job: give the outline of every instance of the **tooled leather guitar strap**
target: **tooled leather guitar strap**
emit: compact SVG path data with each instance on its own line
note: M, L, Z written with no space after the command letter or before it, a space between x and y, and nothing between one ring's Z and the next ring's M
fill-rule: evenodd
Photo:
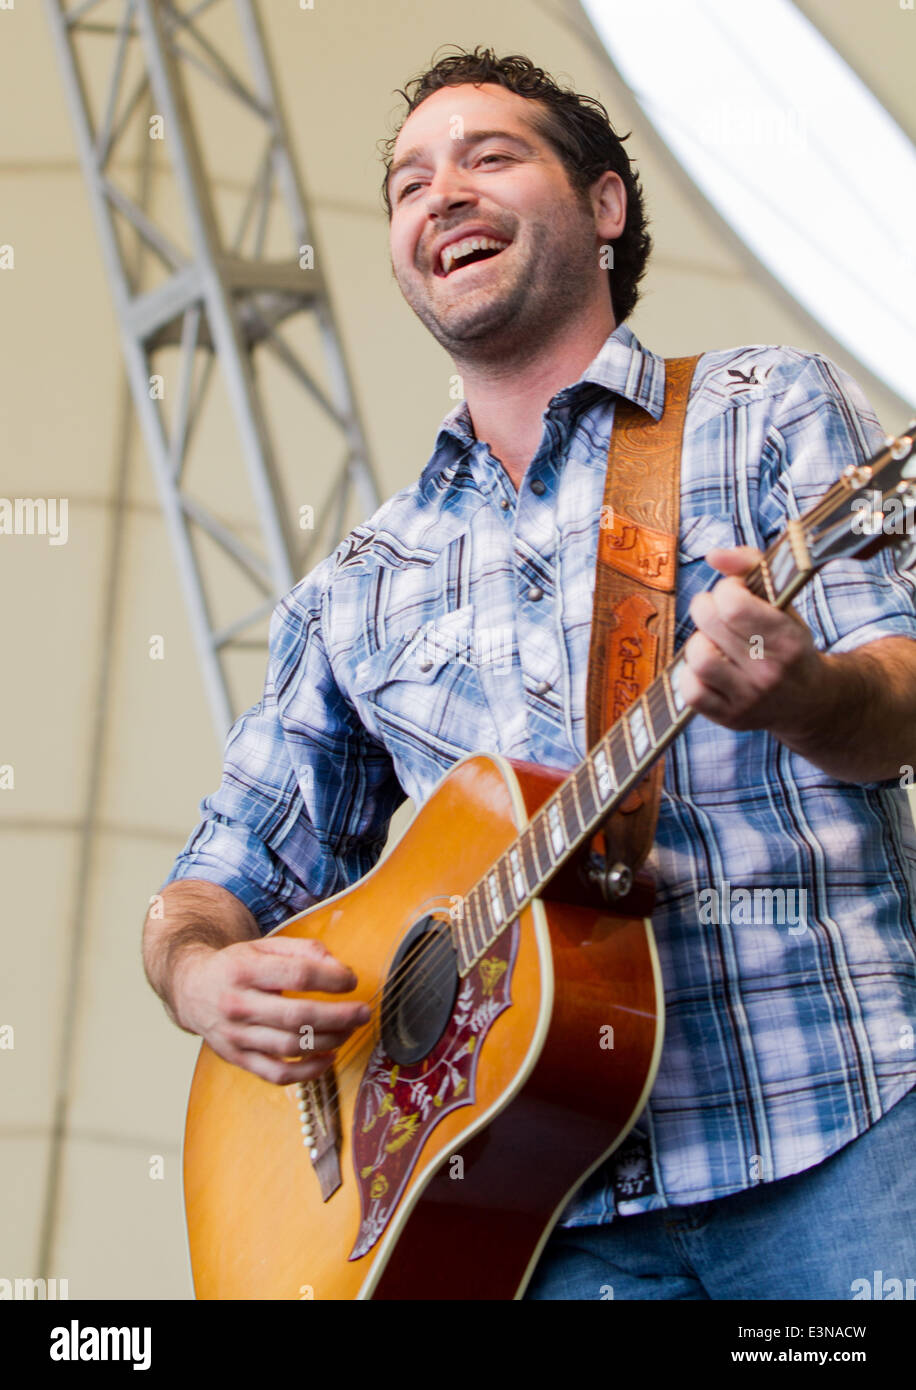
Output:
M616 403L600 523L586 698L588 749L593 747L673 658L676 574L680 508L680 459L687 400L698 356L686 358L666 359L664 414L657 423L644 409L621 397ZM660 757L626 800L593 837L591 847L604 857L608 852L604 831L610 839L614 856L636 872L653 846L664 772L664 757Z

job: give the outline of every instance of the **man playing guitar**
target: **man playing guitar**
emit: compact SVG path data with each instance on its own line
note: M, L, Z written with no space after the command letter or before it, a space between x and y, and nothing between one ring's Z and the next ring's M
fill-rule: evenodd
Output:
M264 937L283 920L361 878L380 857L392 813L407 794L421 805L447 766L477 748L565 768L585 756L584 691L601 492L616 399L632 400L658 419L664 399L664 363L628 329L650 248L638 177L599 103L563 90L526 59L478 52L448 56L415 81L385 169L392 269L405 299L461 373L465 399L444 419L423 475L384 505L277 605L264 698L237 721L227 741L225 775L161 891L164 914L148 917L143 948L148 976L174 1021L227 1060L280 1087L317 1077L367 1015L364 1004L287 998L283 991L349 994L357 983L349 966L312 940ZM916 1275L916 1195L906 1170L916 1142L916 906L912 874L916 845L904 784L916 761L916 621L912 583L883 552L850 571L830 566L797 602L803 620L756 597L742 581L769 541L850 465L877 449L883 433L856 383L826 358L787 347L757 346L704 353L693 377L682 452L678 630L689 628L682 693L699 716L668 753L655 846L647 863L659 890L654 925L665 988L666 1040L651 1099L626 1143L577 1192L547 1244L527 1291L534 1298L851 1298L876 1269L902 1280ZM430 619L453 640L484 626L509 634L502 662L441 660L405 673L398 661L402 635ZM755 890L784 890L785 921L755 918ZM313 1029L314 1047L298 1061L302 1029Z

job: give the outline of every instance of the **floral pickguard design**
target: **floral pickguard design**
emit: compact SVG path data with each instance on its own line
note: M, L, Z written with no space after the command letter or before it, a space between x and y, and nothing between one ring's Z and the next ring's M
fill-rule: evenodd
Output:
M356 1098L352 1138L354 1168L360 1193L361 1223L349 1260L359 1259L373 1247L383 1233L401 1197L425 1141L439 1121L454 1108L473 1102L476 1071L481 1046L494 1019L511 1004L510 987L520 928L516 920L460 983L452 1016L441 1038L425 1059L409 1066L394 1065L378 1041L371 1055Z

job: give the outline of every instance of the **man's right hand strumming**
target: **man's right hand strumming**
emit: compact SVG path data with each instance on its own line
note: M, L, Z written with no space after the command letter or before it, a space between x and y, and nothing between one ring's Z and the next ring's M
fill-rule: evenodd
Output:
M167 884L160 895L161 916L148 915L144 930L143 953L147 976L174 1021L185 1030L200 1035L219 1056L275 1084L286 1085L314 1078L330 1066L333 1052L370 1017L368 1007L357 1000L339 1003L284 997L284 992L351 993L357 986L356 976L317 940L282 937L262 937L252 914L232 893L208 881L186 879Z

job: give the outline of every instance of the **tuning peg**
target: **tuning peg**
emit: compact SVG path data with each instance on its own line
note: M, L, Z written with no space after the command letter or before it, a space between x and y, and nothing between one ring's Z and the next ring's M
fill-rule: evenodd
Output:
M897 571L913 569L916 564L916 537L909 535L903 535L892 543L895 557L894 561Z
M906 431L898 437L890 436L886 438L885 443L890 452L892 458L897 461L905 458L913 449L916 438L916 421L913 421Z

